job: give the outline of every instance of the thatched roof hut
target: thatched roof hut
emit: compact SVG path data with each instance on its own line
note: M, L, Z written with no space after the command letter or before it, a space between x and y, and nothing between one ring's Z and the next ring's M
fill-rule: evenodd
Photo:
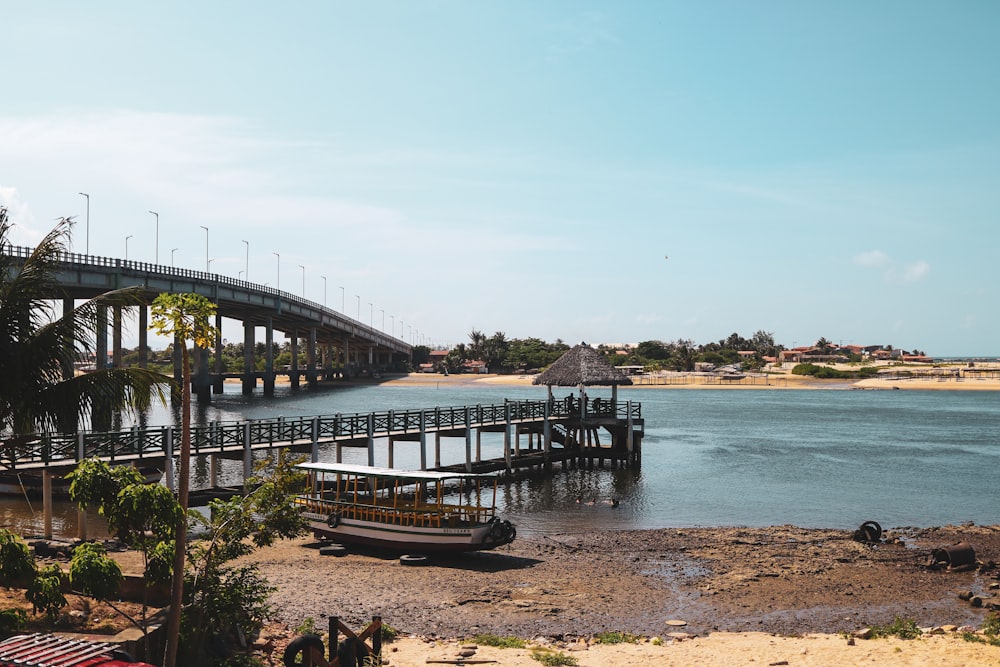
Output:
M603 355L582 342L566 352L547 369L532 380L534 385L548 385L551 394L551 386L611 386L616 397L617 385L632 385L631 379L607 361Z

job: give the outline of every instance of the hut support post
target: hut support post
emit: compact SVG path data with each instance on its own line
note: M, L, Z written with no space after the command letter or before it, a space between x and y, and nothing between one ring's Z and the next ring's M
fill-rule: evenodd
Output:
M369 413L367 421L367 457L368 461L367 465L374 466L374 413Z

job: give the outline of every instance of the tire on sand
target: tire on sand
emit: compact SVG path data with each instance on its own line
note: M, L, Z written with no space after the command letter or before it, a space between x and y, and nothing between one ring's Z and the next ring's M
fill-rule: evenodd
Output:
M325 646L321 637L313 634L306 634L298 637L292 640L285 649L283 656L283 664L287 667L298 667L307 664L306 654L310 651L315 650L322 657L325 653Z

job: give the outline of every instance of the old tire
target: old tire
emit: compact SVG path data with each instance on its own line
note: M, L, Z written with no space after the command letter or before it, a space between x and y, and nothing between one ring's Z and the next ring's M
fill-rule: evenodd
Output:
M327 556L345 556L347 552L347 548L340 544L328 544L319 548L320 555Z
M367 646L361 641L353 637L347 637L339 646L337 652L337 657L340 667L364 667L365 663L365 659L370 655Z
M328 515L326 523L331 528L335 528L339 525L340 521L340 513L334 512Z
M322 657L325 653L325 647L323 641L320 636L312 634L306 634L298 637L292 640L284 651L283 658L283 664L287 667L300 667L307 663L306 658L307 652L315 650Z
M427 564L428 560L426 556L414 554L412 555L409 554L400 556L399 561L401 565L408 566L422 566Z

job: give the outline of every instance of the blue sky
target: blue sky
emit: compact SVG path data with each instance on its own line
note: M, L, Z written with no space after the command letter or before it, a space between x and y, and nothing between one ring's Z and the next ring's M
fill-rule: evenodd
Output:
M61 216L77 216L74 249L83 251L86 192L90 194L90 254L153 261L157 247L154 210L159 213L159 262L240 277L249 250L249 279L301 294L326 304L418 343L465 342L471 329L574 343L690 339L700 343L765 330L786 346L829 340L922 349L932 355L997 355L1000 191L1000 5L994 2L456 2L421 2L3 3L3 102L0 106L0 197L16 223L14 241L30 246ZM227 323L226 337L240 340L239 328Z

